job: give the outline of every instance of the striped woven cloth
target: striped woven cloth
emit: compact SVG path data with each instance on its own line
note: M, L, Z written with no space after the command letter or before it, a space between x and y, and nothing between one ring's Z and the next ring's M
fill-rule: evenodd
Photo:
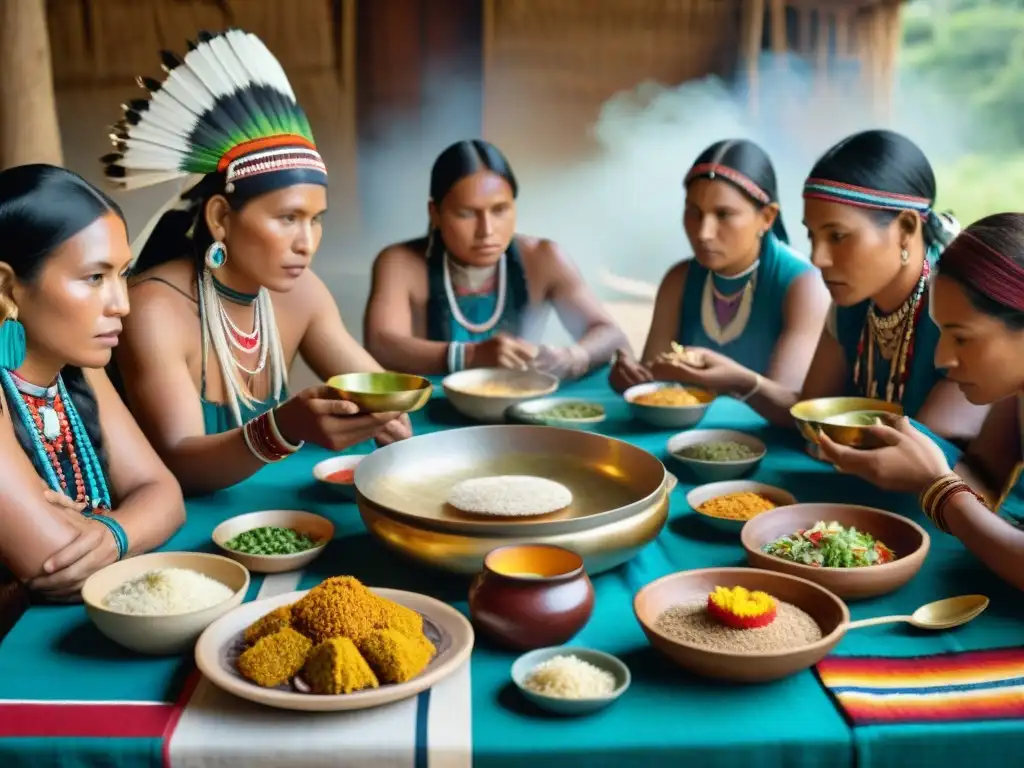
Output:
M834 656L825 659L816 667L821 680L854 726L885 724L941 723L1024 718L1024 646L981 651L959 652L904 658L861 656Z

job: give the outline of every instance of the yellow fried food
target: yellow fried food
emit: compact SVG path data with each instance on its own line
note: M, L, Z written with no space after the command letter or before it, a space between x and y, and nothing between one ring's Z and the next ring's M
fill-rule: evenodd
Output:
M290 626L292 621L291 605L285 605L278 608L262 617L247 628L244 635L246 645L252 645L262 638Z
M386 629L373 632L362 639L357 647L376 674L379 680L384 683L400 683L408 681L421 673L429 663L435 652L434 646L421 632L411 637L392 629Z
M394 629L411 635L422 632L422 618L415 611L388 600L377 597L356 579L347 575L328 579L308 592L292 609L293 625L317 643L336 637L346 637L357 643L368 634L378 629Z
M660 389L635 396L631 401L637 404L653 406L682 407L700 405L705 401L687 389L680 387L666 387Z
M302 669L313 646L310 640L290 627L286 627L276 632L263 637L241 654L237 663L239 672L247 679L258 685L269 688L284 684Z
M326 640L315 647L310 655L303 669L303 678L315 693L329 695L346 694L369 688L377 688L379 684L376 676L350 638L340 637Z

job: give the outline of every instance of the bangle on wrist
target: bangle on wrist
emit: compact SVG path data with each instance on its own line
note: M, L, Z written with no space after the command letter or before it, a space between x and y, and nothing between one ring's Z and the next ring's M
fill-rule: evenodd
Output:
M285 438L280 431L276 421L276 408L267 411L268 421L272 437L279 442L281 446L290 452L295 453L303 447L305 441L301 441L297 444L293 444Z
M762 382L762 376L755 372L755 381L752 387L745 393L734 397L734 398L740 402L746 402L760 390Z
M106 527L110 532L114 539L117 550L117 560L122 560L127 554L129 550L129 545L127 535L120 523L111 517L105 515L94 513L83 513L86 518L97 521Z
M957 474L950 472L937 477L920 495L918 500L922 510L928 519L941 531L951 533L945 518L946 509L950 501L956 496L962 493L968 493L972 495L983 505L988 506L984 499L978 494L961 478Z
M242 432L246 445L252 454L263 463L267 464L274 463L283 459L295 452L290 444L279 441L275 438L271 424L271 412L268 411L252 419L242 427Z
M466 344L462 342L449 342L447 350L447 364L449 373L454 373L465 369L466 365Z

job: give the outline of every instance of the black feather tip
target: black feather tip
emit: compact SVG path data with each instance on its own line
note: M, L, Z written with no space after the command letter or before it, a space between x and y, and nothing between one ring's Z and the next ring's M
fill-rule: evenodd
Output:
M200 43L207 43L214 38L220 36L209 32L206 30L202 30L198 33L197 38Z
M152 93L155 93L161 89L162 83L152 78L141 76L136 78L136 82L140 88L148 90Z
M172 52L168 51L161 51L160 56L162 64L165 70L169 72L176 68L182 64L182 59Z
M133 126L137 125L141 122L142 118L140 114L133 110L127 110L125 113L125 120Z
M150 106L150 102L145 99L134 99L126 102L121 105L123 111L126 112L132 111L140 113L148 110Z
M119 165L108 165L105 169L105 175L111 178L122 178L126 177L127 173L126 169Z

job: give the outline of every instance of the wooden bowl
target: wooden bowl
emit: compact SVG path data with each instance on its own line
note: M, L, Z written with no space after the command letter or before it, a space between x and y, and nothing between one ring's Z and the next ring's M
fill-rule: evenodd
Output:
M131 650L150 655L171 655L187 651L209 625L241 604L249 587L250 575L244 566L233 560L219 555L187 552L163 552L140 555L114 563L96 572L85 581L82 588L82 596L88 616L99 630L111 640ZM103 600L112 591L124 583L149 571L167 568L180 568L196 571L222 583L234 592L229 599L205 609L174 615L136 615L117 612L104 607Z
M249 571L257 573L278 573L303 569L321 554L334 535L334 524L326 518L309 512L294 510L269 510L249 513L228 519L217 526L212 533L213 542L229 557L244 565ZM318 546L298 553L277 555L257 555L238 552L227 547L227 542L240 533L265 526L292 528L319 542Z
M793 406L790 412L803 436L814 445L818 443L818 429L823 432L836 443L850 447L868 449L882 447L883 443L867 429L875 421L865 417L873 412L881 419L900 417L904 413L901 405L876 399L853 397L831 397L802 401Z
M704 677L740 682L765 682L783 678L811 667L827 655L842 638L850 618L847 606L835 595L813 582L786 574L749 568L710 568L670 574L643 587L634 598L634 613L650 643L679 666ZM784 651L739 653L718 651L676 640L654 628L657 619L667 609L676 604L704 599L717 586L729 587L742 586L749 590L760 590L804 610L818 623L824 636L816 642Z
M686 500L688 505L706 523L716 528L730 533L739 534L749 521L724 518L705 514L698 509L705 502L717 497L744 492L757 493L781 507L796 504L796 499L792 494L780 488L751 480L732 480L706 484L696 487L687 494Z
M721 429L684 431L672 436L667 443L666 448L669 458L683 466L700 483L712 483L736 479L755 470L767 452L767 448L763 442L757 438L740 431ZM713 461L690 458L680 455L681 450L694 446L714 442L733 442L746 445L757 454L750 458L730 461Z
M458 412L470 419L484 423L504 423L506 411L513 406L554 393L559 388L559 379L553 375L533 370L519 371L501 368L479 368L454 373L442 379L442 387L447 399ZM485 394L481 389L486 387L502 387L508 389L509 394Z
M344 374L333 376L326 382L327 386L335 390L340 398L355 403L363 413L414 412L423 407L430 398L433 386L426 378L416 375L391 372L365 372Z
M357 495L354 478L354 470L358 465L368 454L349 454L331 457L316 464L313 469L313 474L316 480L332 488L335 493L341 497L351 501L355 500ZM331 475L342 470L353 470L352 480L348 482L341 482L330 479Z
M918 573L930 549L930 536L921 526L902 516L874 508L849 504L808 503L776 508L754 518L742 528L741 539L750 566L784 573L810 580L846 599L863 599L890 593L900 588ZM898 558L891 563L857 568L815 567L792 562L763 552L763 547L778 538L812 526L819 521L837 522L846 527L852 526L871 535L892 549Z
M682 429L692 427L701 421L715 397L713 393L691 386L684 387L674 382L650 382L629 387L623 394L635 418L656 427L666 429ZM635 402L636 397L665 388L684 388L700 400L700 404L688 406L670 406L648 405Z

